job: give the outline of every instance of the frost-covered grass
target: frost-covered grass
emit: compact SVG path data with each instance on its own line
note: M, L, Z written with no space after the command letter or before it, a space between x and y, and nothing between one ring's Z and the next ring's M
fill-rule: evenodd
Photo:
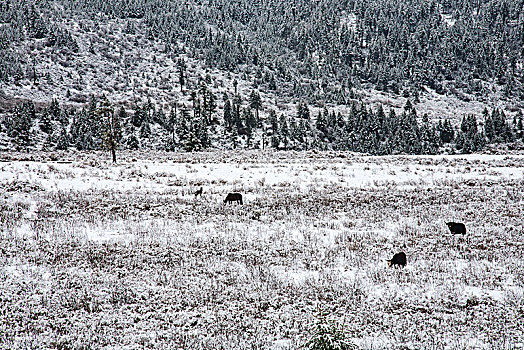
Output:
M106 154L52 154L32 155L0 153L0 208L0 348L81 348L290 349L305 344L314 328L315 315L320 308L332 319L343 324L349 339L363 349L431 349L524 348L524 189L524 156L363 157L347 153L211 153L191 154L122 154L117 165L111 164ZM406 251L408 266L402 270L387 268L385 261L398 251ZM464 237L450 236L445 221L464 221L469 233ZM230 190L244 193L244 206L224 205L221 201ZM193 192L202 185L203 197L194 198Z

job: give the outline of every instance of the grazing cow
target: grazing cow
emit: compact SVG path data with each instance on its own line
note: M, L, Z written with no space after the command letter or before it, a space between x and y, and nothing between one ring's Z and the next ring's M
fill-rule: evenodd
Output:
M243 204L242 195L239 193L229 193L224 200L224 203L229 203L236 202L242 205Z
M194 193L195 197L195 198L199 196L199 195L202 196L203 188L201 187Z
M399 266L405 266L407 262L406 255L404 252L400 252L395 254L391 260L387 260L388 266L398 265Z
M446 224L452 234L466 234L466 228L464 224L462 223L448 222Z

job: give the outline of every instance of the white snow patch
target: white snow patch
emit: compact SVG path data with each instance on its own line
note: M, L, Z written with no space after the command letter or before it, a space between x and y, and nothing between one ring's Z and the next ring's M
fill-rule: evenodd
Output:
M466 297L472 296L480 298L483 298L488 297L492 299L497 301L501 301L504 299L505 293L505 292L501 290L497 290L483 289L478 287L470 286L465 286L464 288L464 292Z
M449 26L454 26L456 19L453 18L452 14L448 14L443 13L441 16L442 20Z
M357 19L356 14L352 13L347 13L346 11L342 11L342 16L340 20L340 25L341 27L346 26L349 30L354 31L356 31L357 27Z
M301 286L309 280L315 280L319 278L319 271L313 271L302 269L294 268L296 269L290 269L284 266L272 266L272 271L281 281L286 282L292 282L297 286Z

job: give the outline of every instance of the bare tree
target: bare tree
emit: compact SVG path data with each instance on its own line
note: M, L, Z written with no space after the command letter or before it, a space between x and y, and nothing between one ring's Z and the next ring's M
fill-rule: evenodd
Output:
M116 150L118 142L119 125L121 125L117 119L118 118L110 101L104 96L101 101L99 107L97 111L101 119L102 125L102 135L103 145L104 149L110 150L111 152L113 162L116 163Z

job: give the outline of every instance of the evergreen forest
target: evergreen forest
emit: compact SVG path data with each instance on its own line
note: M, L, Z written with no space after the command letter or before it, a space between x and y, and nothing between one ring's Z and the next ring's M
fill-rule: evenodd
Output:
M107 148L196 151L214 148L224 149L347 150L377 155L396 154L434 154L444 152L470 153L480 151L487 145L520 143L523 137L524 83L524 2L520 0L402 0L292 0L198 0L176 1L146 0L3 0L0 5L0 147L5 150L34 148L91 150ZM465 110L443 115L416 105L426 96L440 96L467 103L476 103L476 111ZM370 103L367 92L390 95L403 103Z

